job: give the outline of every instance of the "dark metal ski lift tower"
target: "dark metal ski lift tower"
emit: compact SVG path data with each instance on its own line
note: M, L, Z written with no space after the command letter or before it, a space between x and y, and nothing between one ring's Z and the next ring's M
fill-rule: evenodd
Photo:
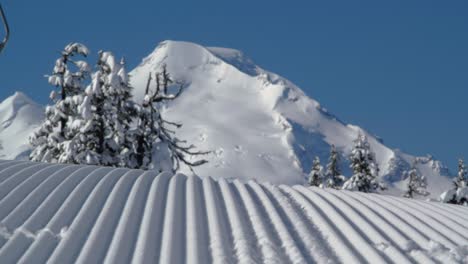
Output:
M0 53L1 53L5 46L8 41L10 33L10 32L7 20L3 9L0 3L0 13L1 21L2 21L5 33L5 37L3 39L0 43Z

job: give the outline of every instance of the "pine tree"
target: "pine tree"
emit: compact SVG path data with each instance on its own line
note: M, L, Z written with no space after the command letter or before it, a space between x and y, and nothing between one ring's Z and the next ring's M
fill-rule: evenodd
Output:
M161 106L166 102L176 99L182 93L183 84L178 83L178 91L173 94L169 93L172 84L177 84L171 78L167 71L167 67L164 64L162 72L154 74L155 91L151 91L150 87L153 80L152 74L149 75L146 88L144 101L139 110L139 115L137 127L134 134L136 146L134 147L135 151L134 159L139 168L145 169L149 168L161 171L166 170L178 171L181 162L189 167L202 165L208 161L203 160L190 161L188 156L197 156L206 154L209 152L194 151L195 145L187 145L186 141L178 139L175 135L175 131L170 128L180 128L181 124L171 122L162 117Z
M327 179L327 187L331 188L340 189L344 181L344 177L341 173L339 166L340 158L339 154L336 150L335 146L333 144L331 147L330 154L325 174Z
M375 155L370 149L370 145L367 140L366 136L359 133L358 137L354 142L354 147L350 155L350 159L351 163L350 166L353 171L352 177L345 182L342 189L355 190L365 192L375 192L379 187L383 189L384 187L378 182L377 178L379 170L378 166L376 162Z
M58 99L56 90L52 92L50 97L55 104L46 107L46 119L40 128L36 130L30 139L33 150L29 158L34 161L69 163L78 163L76 159L76 140L75 136L78 130L81 125L79 115L77 111L78 106L83 100L82 93L85 79L88 75L90 70L88 64L84 61L76 61L72 58L78 55L86 57L90 51L83 45L78 43L71 43L65 47L60 58L56 60L55 66L52 73L48 78L49 83L60 89Z
M468 206L468 184L467 171L463 159L459 159L458 164L458 172L457 176L454 180L454 188L444 192L440 195L440 199L442 202L463 205Z
M311 171L309 175L309 185L311 186L315 186L319 187L320 186L323 184L324 177L323 172L323 166L321 165L319 157L316 156L313 161L313 163Z
M136 105L132 99L132 92L133 88L130 86L128 74L125 67L125 62L123 58L120 62L119 70L116 72L120 79L120 84L112 90L108 91L109 96L114 99L111 105L113 109L114 116L108 116L109 127L113 128L114 133L113 138L115 142L119 147L115 152L120 158L119 160L120 166L130 167L132 168L136 166L136 162L130 159L134 152L134 140L132 133L128 133L132 128L133 120L138 118Z
M425 176L419 174L416 168L416 165L417 161L414 161L411 169L408 174L408 178L407 191L405 192L404 197L411 198L413 198L415 194L425 196L429 195L430 193L426 190L427 186L427 182Z
M467 183L468 181L467 175L467 171L463 159L459 159L458 164L458 173L456 179L454 180L454 184L456 188L457 189L465 187L468 185Z
M85 98L79 108L80 114L85 121L85 125L80 130L81 149L79 150L83 159L79 162L81 163L110 166L118 166L135 167L129 160L132 149L132 139L130 135L130 126L135 112L135 108L131 98L131 88L128 82L128 76L125 70L124 62L117 63L113 53L100 51L97 65L98 69L92 76L91 84L85 89Z

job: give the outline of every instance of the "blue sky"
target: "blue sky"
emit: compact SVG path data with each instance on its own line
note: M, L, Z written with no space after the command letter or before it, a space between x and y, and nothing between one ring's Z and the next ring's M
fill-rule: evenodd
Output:
M214 1L60 1L54 0L36 1L1 0L7 13L12 29L11 41L0 58L0 98L5 98L17 90L23 91L39 102L45 104L51 88L42 76L50 72L60 49L70 41L83 42L94 52L104 48L125 57L130 69L136 66L159 42L167 39L191 41L204 45L235 48L243 51L262 67L290 79L325 107L345 121L359 125L382 137L387 144L417 155L432 154L449 165L454 172L457 157L468 157L468 107L466 103L468 95L468 1L461 0L441 1L422 0L406 1Z

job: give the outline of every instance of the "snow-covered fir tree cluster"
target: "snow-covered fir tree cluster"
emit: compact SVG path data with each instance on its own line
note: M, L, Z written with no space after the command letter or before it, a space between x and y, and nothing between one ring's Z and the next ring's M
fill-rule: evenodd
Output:
M318 157L314 158L311 170L308 177L309 185L315 187L340 189L364 192L377 192L379 189L384 191L387 187L378 180L379 171L379 167L376 160L375 154L371 149L370 145L365 135L360 132L354 142L354 146L349 157L350 163L350 167L353 173L348 179L342 175L339 165L340 161L340 157L334 145L331 146L329 159L325 169L322 165ZM468 171L462 159L458 161L458 172L457 176L454 180L454 188L451 189L441 194L439 200L443 202L468 206ZM403 196L407 198L415 198L415 196L420 196L424 197L430 194L427 190L427 178L417 170L418 158L413 163L410 170L403 173L406 177L406 189Z
M344 182L346 178L342 175L339 167L340 157L334 145L332 145L330 150L330 154L328 162L325 168L321 165L319 157L314 157L312 168L309 174L309 185L311 186L332 188L337 189L341 189Z
M318 157L315 157L309 177L309 185L313 186L364 192L376 192L380 189L383 190L386 188L378 179L379 171L379 167L377 163L375 154L372 150L366 136L360 132L354 141L354 145L349 157L350 163L350 167L353 173L349 179L342 175L339 165L340 161L340 157L334 145L331 146L329 160L325 172ZM403 196L409 198L413 198L416 194L426 196L429 194L426 190L427 185L426 178L416 170L416 160L411 169L407 174L407 189Z
M350 166L354 174L348 179L342 175L339 166L339 155L336 149L333 145L331 147L329 160L324 174L323 168L318 157L314 158L312 169L309 175L309 183L311 186L326 187L338 189L342 189L365 192L375 192L379 189L386 189L378 180L379 168L375 157L375 153L371 151L370 144L369 144L365 135L359 133L357 138L354 142L354 147L350 154L349 159L351 162Z
M44 162L86 164L144 169L169 170L176 171L180 166L180 162L190 166L196 166L206 163L204 159L192 161L192 157L208 153L194 150L195 146L177 138L174 131L168 127L177 128L182 125L164 119L160 111L161 104L169 100L173 100L179 96L182 90L182 84L174 95L170 93L171 86L174 82L164 66L162 73L155 73L155 91L151 91L150 86L153 76L149 77L145 100L141 105L132 100L132 90L123 60L118 61L111 52L100 52L95 72L83 58L89 56L89 50L83 44L73 43L66 46L48 79L49 83L59 89L58 94L55 90L50 94L54 104L46 108L46 120L30 139L33 150L30 156L31 160Z

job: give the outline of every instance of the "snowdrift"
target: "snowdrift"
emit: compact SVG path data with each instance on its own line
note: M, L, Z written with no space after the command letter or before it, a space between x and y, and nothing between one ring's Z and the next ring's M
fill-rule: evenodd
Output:
M154 172L103 167L37 163L22 161L0 161L0 259L2 263L204 263L361 263L464 262L468 261L468 208L458 206L412 200L381 195L284 185L278 186L266 183L219 180L164 173L158 175Z

